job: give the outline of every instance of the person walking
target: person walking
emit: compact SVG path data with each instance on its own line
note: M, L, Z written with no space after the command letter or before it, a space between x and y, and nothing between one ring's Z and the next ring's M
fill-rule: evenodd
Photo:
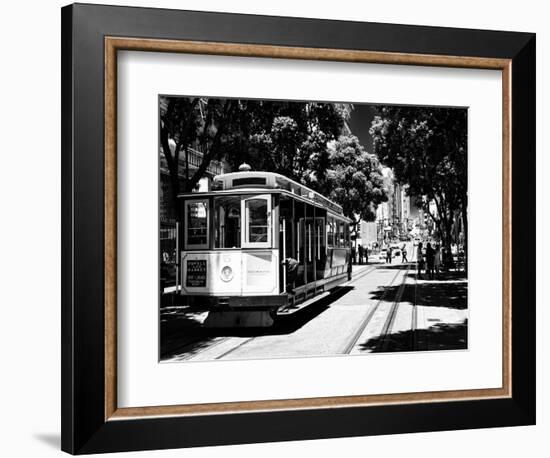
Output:
M392 248L389 246L388 245L386 256L386 263L392 263Z
M406 244L404 243L401 250L402 258L402 259L401 263L408 262L407 255Z
M363 247L360 243L358 246L358 264L362 264L363 255L363 251L364 251Z
M426 253L426 275L431 279L433 279L434 271L434 263L435 251L433 247L432 248L431 243L427 242Z
M422 242L419 242L417 248L416 256L417 270L417 278L423 278L421 277L421 273L423 266L423 259L422 246L423 248Z

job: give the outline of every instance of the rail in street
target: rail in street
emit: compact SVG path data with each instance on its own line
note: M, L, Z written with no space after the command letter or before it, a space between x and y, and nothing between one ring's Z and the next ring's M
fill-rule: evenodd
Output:
M349 342L348 341L342 351L343 354L347 354L351 353L353 349L361 338L365 331L367 327L371 322L375 314L379 309L383 299L387 296L387 289L383 294L383 295L378 301L376 305L369 310L361 322L356 332L352 336ZM402 271L398 270L389 285L391 287L395 282Z
M414 261L409 263L379 264L356 267L351 280L334 289L327 295L300 311L288 316L281 316L272 328L256 329L203 329L200 325L201 318L187 320L195 325L172 332L164 344L162 362L256 359L315 356L357 355L375 352L386 352L467 348L467 316L466 280L449 274L437 280L417 279L416 265Z
M202 335L180 345L171 345L167 351L173 354L177 353L180 355L169 359L162 358L165 361L182 361L187 360L200 361L224 358L254 339L258 339L262 336L250 337L231 336L219 337L211 337ZM330 294L328 298L324 297L313 303L312 307L325 303L325 299L333 300L339 296L343 290L355 281L366 276L374 271L377 267L365 265L367 266L361 267L352 275L352 279L341 286L334 289ZM258 333L264 331L254 331ZM248 331L240 331L245 333Z

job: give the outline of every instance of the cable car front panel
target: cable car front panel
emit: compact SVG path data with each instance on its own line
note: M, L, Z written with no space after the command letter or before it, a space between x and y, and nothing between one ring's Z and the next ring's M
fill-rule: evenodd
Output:
M279 269L280 259L273 227L274 215L273 198L271 194L238 195L225 193L221 195L211 195L207 197L191 196L184 199L183 248L181 255L181 290L186 295L188 304L213 308L227 306L231 308L242 307L249 309L275 309L286 304L286 296L279 293Z

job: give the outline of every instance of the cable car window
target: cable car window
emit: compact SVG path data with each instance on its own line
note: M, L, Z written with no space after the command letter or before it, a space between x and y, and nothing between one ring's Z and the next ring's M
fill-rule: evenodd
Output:
M328 246L333 247L334 245L334 222L333 218L329 217L328 220L327 228L328 238Z
M317 260L320 260L325 253L326 248L325 245L325 235L324 218L316 218L315 223L316 257Z
M267 199L259 198L246 200L245 204L246 212L248 219L247 243L268 243L268 206Z
M194 200L186 203L185 210L186 232L186 247L191 248L208 248L208 200Z
M266 178L260 177L250 177L246 178L241 178L235 179L231 182L233 187L242 186L261 185L265 186L266 184Z
M340 247L344 247L345 245L344 222L339 222L338 225L338 246Z
M241 248L241 199L237 196L229 196L227 197L218 197L214 199L215 241L215 248Z
M348 224L346 224L344 225L345 233L345 246L348 247L350 246L350 229Z

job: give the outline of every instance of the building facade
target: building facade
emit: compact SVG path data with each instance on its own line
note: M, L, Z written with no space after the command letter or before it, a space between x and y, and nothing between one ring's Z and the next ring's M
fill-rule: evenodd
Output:
M160 165L159 163L160 175L159 204L159 214L161 222L175 223L176 219L176 205L171 187L171 180L170 173L164 153L161 146L160 151ZM204 157L202 152L192 147L188 147L186 152L181 152L179 156L178 176L180 187L180 192L183 192L186 179L186 175L192 176L202 163ZM214 176L222 174L226 172L223 162L211 160L204 174L197 186L197 191L208 190L211 182ZM176 147L174 143L171 139L170 144L171 148Z
M175 284L176 238L177 203L174 201L170 173L164 153L161 146L159 161L159 227L160 249L163 285L168 286ZM186 152L181 152L179 157L178 176L180 192L183 192L187 175L192 176L203 162L204 157L202 152L197 149L189 147ZM197 184L196 191L208 191L214 176L222 174L226 172L224 164L218 161L210 161L202 177ZM174 142L170 140L170 147L175 148Z
M406 238L414 227L414 219L411 213L411 200L407 193L407 187L396 183L391 169L387 168L383 172L388 192L388 201L381 204L377 208L375 224L376 226L376 241L380 244L386 243L392 240Z

